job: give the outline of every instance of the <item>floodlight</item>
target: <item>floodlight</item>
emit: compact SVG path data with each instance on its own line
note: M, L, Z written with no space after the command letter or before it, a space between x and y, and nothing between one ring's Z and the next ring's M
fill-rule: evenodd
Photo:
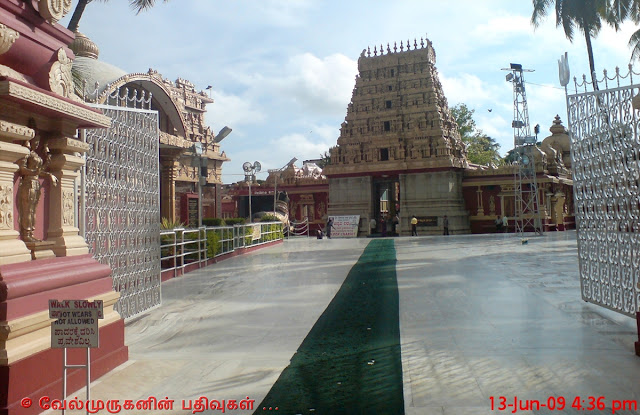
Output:
M508 73L506 76L506 81L509 82L513 80L514 76L512 73Z
M522 66L521 64L511 63L510 66L511 69L514 70L518 71L522 71Z
M214 140L214 143L218 143L220 142L227 136L232 132L232 129L227 126L224 126L216 136Z
M512 122L512 128L523 128L525 125L523 121L519 120L515 120L513 121Z

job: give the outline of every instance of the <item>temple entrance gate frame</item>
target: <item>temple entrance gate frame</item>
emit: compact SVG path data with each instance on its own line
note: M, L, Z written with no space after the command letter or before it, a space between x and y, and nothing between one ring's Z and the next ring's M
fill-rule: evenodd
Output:
M160 232L159 136L158 112L150 109L152 97L124 88L113 91L106 101L108 105L89 104L113 119L111 128L103 130L85 130L81 132L82 140L90 145L82 175L85 199L81 201L80 226L90 251L97 260L112 267L113 289L121 294L115 307L123 318L131 317L161 305Z
M594 86L583 77L580 83L574 77L574 93L567 91L569 80L569 70L566 55L560 59L560 81L566 91L574 185L574 194L581 289L584 300L638 319L640 332L640 218L639 188L640 178L640 117L637 112L640 107L640 84L634 82L635 73L630 65L627 75L621 75L618 67L613 77L609 78L606 71L596 90L587 91ZM636 345L636 354L640 355L640 340Z

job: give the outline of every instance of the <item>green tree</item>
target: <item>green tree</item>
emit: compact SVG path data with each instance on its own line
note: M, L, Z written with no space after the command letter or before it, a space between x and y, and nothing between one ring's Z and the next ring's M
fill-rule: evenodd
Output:
M486 135L480 130L479 130L473 117L475 110L471 110L464 104L459 104L449 109L457 124L461 138L465 144L467 149L467 158L472 163L483 165L490 165L488 164L500 165L504 163L499 153L500 145L492 138Z
M460 135L463 141L475 133L476 129L476 124L473 118L474 110L470 110L464 103L462 103L450 108L450 111L456 122L458 126Z
M321 169L323 169L328 165L330 164L330 153L329 151L325 151L324 154L319 155L321 156L317 164Z
M537 27L546 16L550 9L554 8L556 19L556 27L562 26L566 37L573 43L575 30L577 29L582 32L585 38L589 61L591 77L594 85L594 89L597 89L593 51L591 39L597 36L602 26L602 21L612 23L609 19L614 16L608 16L610 0L533 0L533 11L531 19L532 24Z
M603 19L617 31L620 29L620 25L626 20L628 19L632 21L636 24L640 24L640 0L607 0L605 9L602 14ZM640 30L638 30L632 34L628 43L632 50L631 60L640 58Z
M79 0L73 13L70 21L67 28L73 32L77 31L80 20L82 16L87 5L94 0ZM156 1L157 0L129 0L131 7L135 10L137 14L141 12L154 6ZM103 1L109 1L107 0L100 0ZM163 0L166 2L167 0Z

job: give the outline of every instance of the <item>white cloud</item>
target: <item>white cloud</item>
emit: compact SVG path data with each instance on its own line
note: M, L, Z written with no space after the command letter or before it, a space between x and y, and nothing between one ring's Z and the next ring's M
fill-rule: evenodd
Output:
M260 11L257 15L263 17L267 22L280 27L292 27L299 26L304 24L304 17L311 7L313 3L309 0L263 0L252 4L252 8L255 4Z
M280 158L295 157L299 158L300 160L317 158L335 144L336 137L334 137L330 140L326 138L319 137L312 132L308 135L299 133L288 134L280 137L274 140L275 147L279 149L280 154L286 154L286 156L280 156Z
M239 126L251 124L259 124L265 120L266 114L261 110L255 108L253 103L250 98L227 94L221 91L216 91L213 93L214 103L208 107L207 118L213 124L222 126L227 125L232 128Z
M493 18L485 23L477 25L471 32L470 39L481 40L483 44L503 44L509 42L513 42L515 37L520 36L526 36L530 35L532 31L530 23L530 19L524 16L512 15L507 15Z
M495 86L491 85L472 74L463 73L455 77L447 77L440 75L441 84L450 106L460 103L465 103L469 108L478 107L483 107L492 108L492 102L495 102L499 92Z

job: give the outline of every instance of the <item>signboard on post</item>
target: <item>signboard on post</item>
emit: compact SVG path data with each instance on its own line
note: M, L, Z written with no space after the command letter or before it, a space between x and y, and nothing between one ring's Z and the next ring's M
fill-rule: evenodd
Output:
M360 217L359 215L345 215L341 216L329 216L329 218L333 219L333 227L331 231L331 237L357 237Z
M103 313L103 300L97 300L92 302L85 300L49 300L49 318L58 319L51 324L51 348L95 348L99 347L99 337L98 320L104 318Z

